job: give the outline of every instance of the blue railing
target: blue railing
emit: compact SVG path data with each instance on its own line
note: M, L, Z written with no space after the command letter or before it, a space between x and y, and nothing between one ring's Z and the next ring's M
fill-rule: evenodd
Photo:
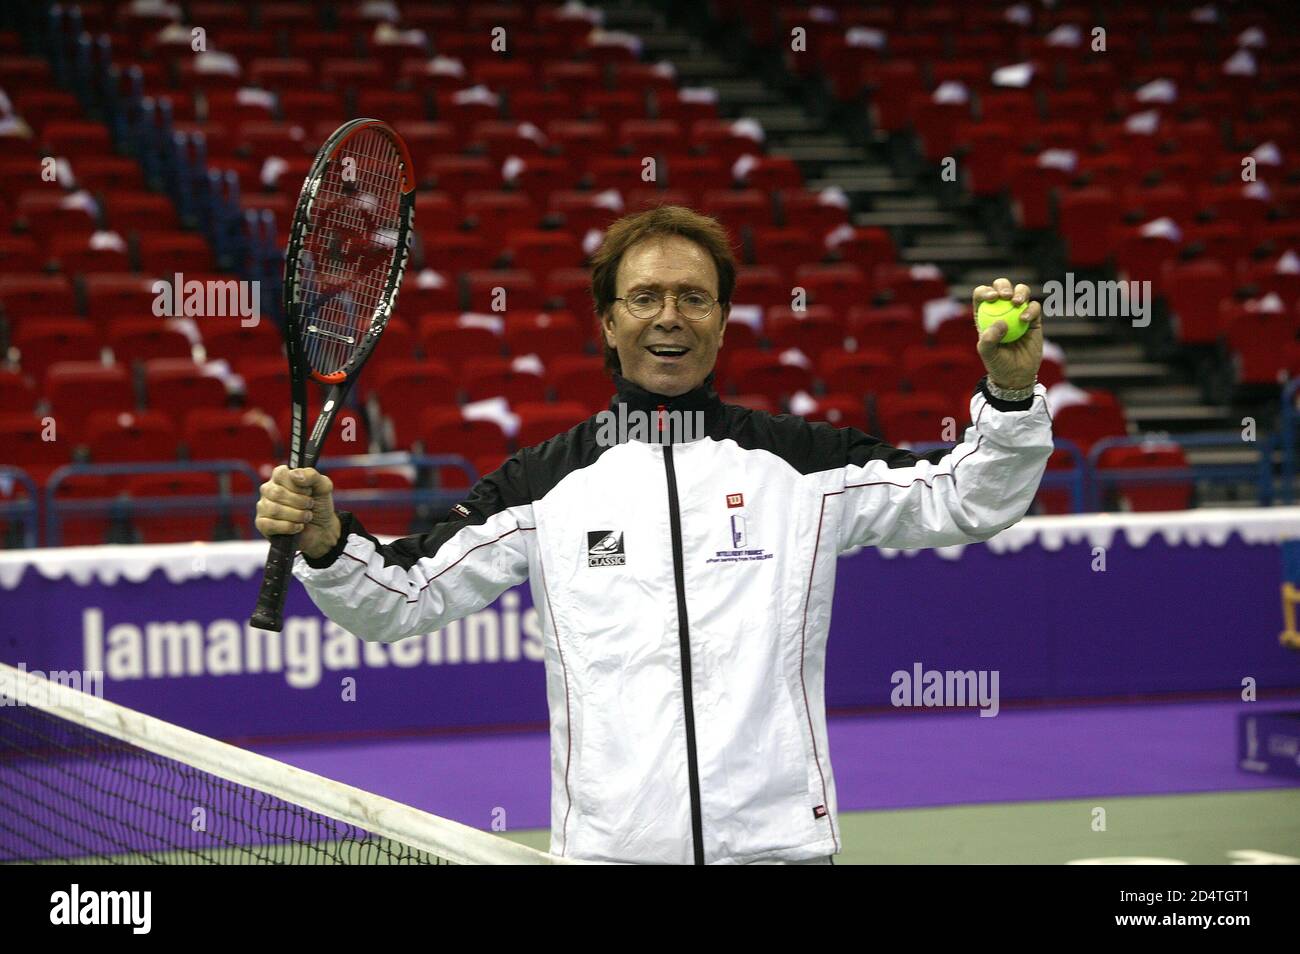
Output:
M147 514L205 511L231 521L239 508L251 513L260 479L256 471L245 461L217 461L102 464L68 464L55 470L46 485L44 499L46 517L45 546L61 545L63 520L70 516L91 516L127 521L136 513ZM218 475L218 494L138 498L119 493L108 497L60 499L57 491L72 478L82 476L133 476L177 474L211 473ZM236 494L230 486L230 477L237 473L248 478L250 491Z
M1280 495L1281 503L1291 504L1296 473L1296 432L1297 420L1296 395L1300 388L1300 377L1288 382L1282 391L1279 434L1282 452L1282 485Z
M1273 499L1271 464L1271 439L1256 442L1257 458L1254 462L1238 464L1188 464L1171 467L1103 468L1098 466L1101 455L1112 447L1175 445L1183 449L1203 447L1241 447L1243 443L1239 431L1192 434L1167 434L1105 438L1094 444L1088 454L1089 494L1089 508L1094 511L1102 510L1106 488L1120 483L1187 484L1194 488L1196 483L1206 481L1256 481L1259 505L1268 505Z
M17 467L0 466L0 520L23 523L22 546L60 546L63 520L75 516L105 517L127 527L134 518L184 513L211 515L232 528L237 517L250 523L261 477L244 461L170 462L163 463L71 464L54 471L41 494L31 477ZM1108 488L1119 483L1183 483L1254 480L1261 505L1271 504L1275 498L1271 459L1280 447L1283 457L1282 502L1288 502L1294 473L1296 412L1289 402L1300 387L1287 386L1281 431L1259 439L1259 458L1253 463L1122 469L1098 468L1098 461L1107 448L1152 443L1176 444L1182 448L1241 445L1238 432L1115 438L1102 439L1086 454L1070 440L1056 438L1054 447L1068 456L1070 466L1046 471L1040 486L1067 490L1072 513L1099 511ZM439 486L434 474L445 467L459 470L471 486L480 476L466 459L457 455L434 455L394 452L323 458L319 467L326 472L347 468L382 469L405 468L414 476L412 488L336 489L335 500L342 509L395 509L424 507L443 510L463 498L467 488ZM211 473L218 476L217 494L155 497L130 496L121 492L94 498L60 498L59 493L72 477L188 474ZM911 445L914 452L953 447L952 443L928 442ZM230 482L235 473L246 478L248 491L235 491ZM44 533L38 535L41 525L38 501L44 506ZM27 497L14 493L20 484Z
M73 516L105 518L127 525L133 518L181 513L214 515L230 526L241 514L251 520L262 478L244 461L198 461L188 462L100 464L71 464L58 468L51 475L44 492L45 521L44 546L61 545L63 520ZM479 476L467 459L456 455L396 453L325 457L319 463L323 471L351 468L389 469L398 467L409 468L417 474L416 486L410 488L372 489L339 489L334 496L339 508L374 507L382 508L447 507L464 498L467 489L427 486L432 471L451 468L461 471L471 486ZM59 498L58 493L70 479L81 476L104 476L113 477L207 473L218 475L217 494L138 497L119 492L108 496L81 498ZM0 505L0 517L12 510L30 515L24 546L36 546L36 487L28 475L16 468L0 468L0 480L10 472L29 489L30 502L16 500ZM248 479L248 491L235 492L229 479L236 473Z
M22 536L23 546L28 548L37 546L39 518L38 511L38 491L35 481L21 468L0 465L0 520L6 524L13 520L21 521L23 528ZM25 490L25 496L17 496L14 491L20 486Z

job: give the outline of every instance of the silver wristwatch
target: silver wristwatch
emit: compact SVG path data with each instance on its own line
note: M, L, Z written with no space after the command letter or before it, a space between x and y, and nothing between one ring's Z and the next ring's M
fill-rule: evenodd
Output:
M1001 388L994 384L991 379L986 376L985 385L990 395L998 399L1011 402L1022 401L1030 398L1034 395L1037 382L1037 376L1029 386L1016 389L1007 389Z

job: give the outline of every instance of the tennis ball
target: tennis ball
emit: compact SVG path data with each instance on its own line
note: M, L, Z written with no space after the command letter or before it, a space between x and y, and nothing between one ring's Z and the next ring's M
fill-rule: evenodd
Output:
M1009 299L997 299L990 301L984 301L979 304L976 317L977 328L981 334L997 321L1004 320L1009 328L1000 343L1008 344L1020 338L1028 329L1028 322L1022 319L1022 315L1028 306L1027 302L1020 305L1013 305Z

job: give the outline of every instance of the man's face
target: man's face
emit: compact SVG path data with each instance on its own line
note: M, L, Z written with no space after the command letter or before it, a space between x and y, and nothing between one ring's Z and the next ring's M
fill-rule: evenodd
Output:
M623 377L652 392L677 397L700 385L713 368L723 337L728 306L717 304L707 318L694 322L679 315L676 299L668 298L659 317L646 321L630 315L623 301L616 301L603 320L605 341L618 352ZM718 295L717 272L712 259L702 247L678 235L650 237L630 247L621 258L616 278L616 296L628 297L642 288L670 295L682 294L689 290L703 291L716 300ZM678 357L656 355L651 349L662 345L688 349Z

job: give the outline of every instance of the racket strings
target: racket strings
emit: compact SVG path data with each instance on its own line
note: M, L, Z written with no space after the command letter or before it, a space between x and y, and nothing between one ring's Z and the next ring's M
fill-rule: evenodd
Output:
M401 213L402 158L395 144L382 133L364 130L347 141L326 166L313 203L309 230L305 237L299 277L303 350L310 368L321 374L333 374L343 369L362 344L385 299L392 259L398 252Z

